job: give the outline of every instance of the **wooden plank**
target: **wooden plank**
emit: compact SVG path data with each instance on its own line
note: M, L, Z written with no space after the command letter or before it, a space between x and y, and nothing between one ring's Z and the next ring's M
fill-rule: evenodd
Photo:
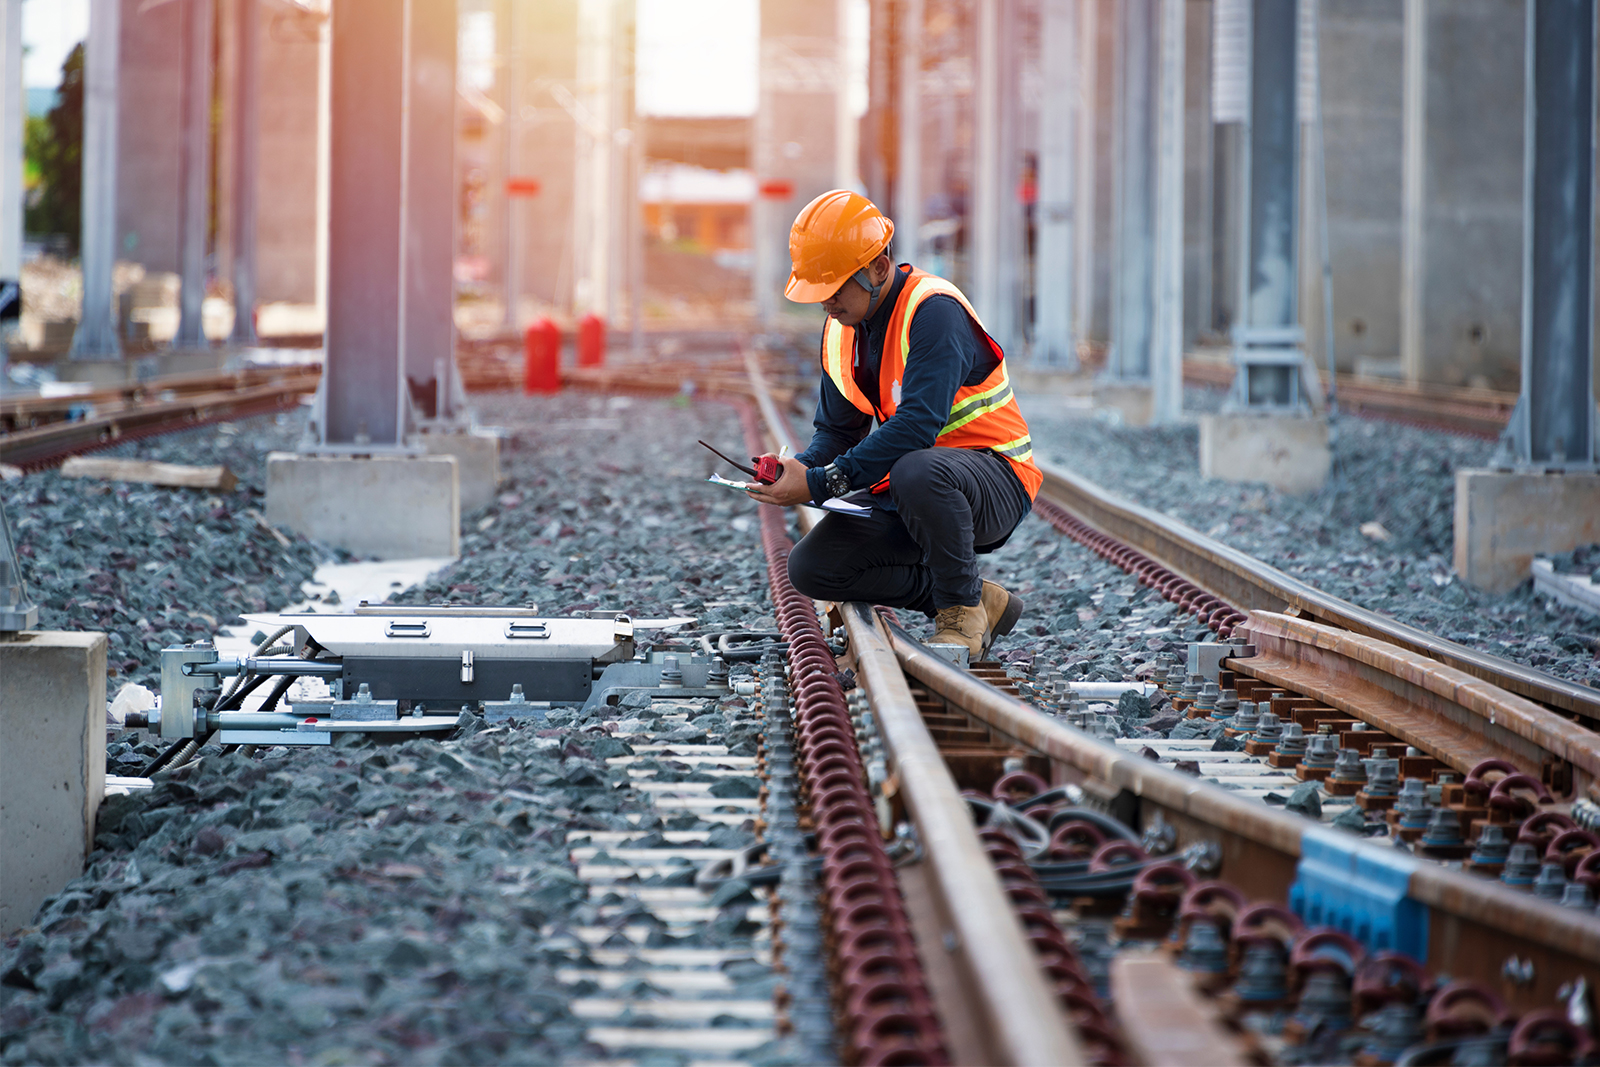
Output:
M62 476L134 482L166 486L232 491L239 479L224 466L192 466L141 460L98 457L71 457L61 467Z
M1113 998L1124 1034L1136 1061L1154 1067L1186 1067L1191 1064L1242 1065L1252 1062L1243 1047L1221 1024L1216 1009L1194 990L1192 977L1159 953L1124 953L1112 959L1110 976Z

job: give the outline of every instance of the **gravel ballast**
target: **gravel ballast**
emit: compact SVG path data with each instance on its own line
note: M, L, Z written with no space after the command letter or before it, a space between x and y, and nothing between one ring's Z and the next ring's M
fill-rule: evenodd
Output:
M751 827L658 808L609 757L626 756L663 710L635 700L626 708L488 726L472 715L448 738L389 742L355 739L312 750L265 749L253 758L211 750L199 764L160 775L154 790L108 800L87 872L41 908L35 925L0 948L0 1063L145 1062L551 1062L605 1059L606 1050L587 1043L573 1001L596 994L592 982L563 980L558 970L591 965L584 933L613 926L604 947L624 946L623 927L649 926L649 946L748 947L747 899L727 893L721 915L705 923L668 927L622 896L595 895L581 884L566 851L587 834L628 832L632 848L665 847L660 831L701 832L710 847L739 848L753 840ZM642 622L682 615L697 620L686 631L773 629L753 504L704 480L717 463L693 443L700 436L740 453L739 422L726 406L569 395L546 399L482 397L481 417L508 429L502 491L494 505L464 517L464 559L401 598L408 602L538 604L543 614L626 607ZM682 721L663 724L674 744L724 740L733 755L752 756L756 730L740 697L677 702ZM234 506L186 543L193 557L247 551L260 527ZM75 522L102 500L78 484L47 474L7 484L7 500L47 494ZM86 536L76 558L51 544L42 518L26 541L54 567L112 570L110 535ZM280 581L269 607L292 601L320 552L304 542L289 553L263 528ZM168 491L133 489L122 501L120 525L141 529L177 508L206 506ZM744 955L728 972L744 996L770 996L772 972ZM147 759L157 748L132 731L111 737L112 773ZM637 766L659 782L709 781L708 766L657 759ZM154 584L148 597L166 616L189 609L205 588ZM215 462L197 441L168 440L137 446L149 458ZM291 444L299 428L267 423L205 440L255 435L260 450ZM37 599L57 612L72 576L31 581ZM757 782L736 776L717 781L715 795L750 795ZM160 631L127 674L143 678L166 638ZM753 1063L788 1062L781 1042L751 1053ZM214 594L221 621L253 603ZM640 646L670 647L671 632L641 629ZM685 867L658 884L688 885L695 868ZM227 462L248 481L247 455ZM686 1062L669 1052L651 1062Z
M1600 686L1600 661L1592 645L1600 621L1538 595L1528 579L1507 595L1485 594L1454 576L1451 563L1455 471L1486 465L1495 448L1490 441L1365 419L1341 416L1334 425L1334 477L1321 493L1296 497L1259 484L1201 480L1198 474L1198 430L1191 425L1168 429L1128 429L1077 413L1064 414L1046 395L1022 398L1038 454L1133 501L1154 508L1329 593L1456 642L1581 683ZM1590 549L1557 557L1558 569L1581 568ZM1215 395L1190 391L1191 407L1214 405Z

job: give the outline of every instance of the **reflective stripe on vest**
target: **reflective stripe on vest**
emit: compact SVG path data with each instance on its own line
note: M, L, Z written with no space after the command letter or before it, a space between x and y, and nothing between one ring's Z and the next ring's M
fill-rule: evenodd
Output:
M960 388L953 399L951 410L935 441L936 445L994 451L1008 460L1031 497L1037 494L1043 475L1032 462L1031 438L1014 396L1002 350L987 334L977 313L957 287L941 277L901 266L907 277L890 317L879 376L878 404L872 404L854 378L855 330L829 319L824 327L822 366L843 397L856 408L881 422L893 416L898 406L900 386L910 354L911 320L923 300L935 295L949 295L961 305L998 360L995 369L980 383ZM880 492L889 484L886 476L872 488Z

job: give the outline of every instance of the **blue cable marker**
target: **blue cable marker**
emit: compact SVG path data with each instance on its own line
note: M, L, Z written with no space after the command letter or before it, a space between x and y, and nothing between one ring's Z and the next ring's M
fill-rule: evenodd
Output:
M1420 864L1416 858L1398 851L1377 847L1343 832L1323 827L1312 827L1302 832L1300 860L1289 897L1290 908L1308 924L1330 926L1348 933L1371 951L1397 950L1421 962L1427 958L1429 914L1426 906L1408 896L1410 877Z

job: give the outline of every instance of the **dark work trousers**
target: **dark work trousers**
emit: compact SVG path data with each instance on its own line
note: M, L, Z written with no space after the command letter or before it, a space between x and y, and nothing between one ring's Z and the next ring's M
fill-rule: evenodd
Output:
M982 587L974 546L999 547L1031 509L1031 499L1005 459L992 452L958 448L936 447L907 453L891 467L889 494L897 511L874 509L869 518L828 513L790 553L787 572L796 589L817 600L853 600L920 611L930 616L943 607L978 604Z

